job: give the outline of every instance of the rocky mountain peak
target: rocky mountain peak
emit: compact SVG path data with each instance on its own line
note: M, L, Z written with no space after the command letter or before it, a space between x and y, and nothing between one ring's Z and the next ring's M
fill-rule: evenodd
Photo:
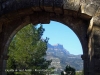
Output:
M53 44L54 48L58 48L63 49L63 45L59 44L55 44L54 46Z
M77 71L82 70L83 66L82 60L80 55L75 55L68 53L70 52L66 50L63 46L64 45L58 44L52 45L48 43L47 47L48 45L47 53L46 51L47 54L46 59L48 60L52 60L51 66L55 67L57 70L60 69L64 69L65 65L70 65L76 69ZM60 72L59 70L58 72Z
M68 51L65 49L64 49L63 45L59 44L52 45L48 43L48 50L46 51L52 51L56 53L57 55L59 53L70 54L69 51Z

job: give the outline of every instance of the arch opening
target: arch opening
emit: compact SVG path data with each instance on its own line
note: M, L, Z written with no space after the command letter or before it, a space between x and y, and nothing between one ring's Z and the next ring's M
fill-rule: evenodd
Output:
M56 21L52 21L51 19L50 24L43 24L44 29L45 27L45 31L43 37L43 38L48 37L50 38L48 42L50 42L47 44L49 45L47 46L51 48L48 48L47 53L48 54L47 57L49 59L53 59L52 66L55 66L57 69L57 72L54 72L56 73L58 72L59 75L63 69L63 72L65 68L68 64L69 65L74 68L75 68L76 72L81 72L83 69L83 62L81 58L81 56L83 53L82 47L80 41L77 36L73 31L74 30L71 30L68 26L63 24ZM58 66L56 66L57 64L62 67L58 68ZM73 48L72 52L71 49L71 48ZM76 57L76 61L74 58ZM77 58L78 56L79 58L78 60ZM37 28L39 25L38 23L38 25ZM79 49L76 48L78 47ZM79 51L80 53L77 52ZM81 64L76 64L79 63ZM60 62L59 60L60 58ZM61 64L58 64L59 63Z
M86 44L88 44L86 36L87 32L88 24L87 26L88 22L87 21L79 18L74 18L76 17L66 15L62 16L63 15L57 15L52 13L44 12L47 14L42 15L41 12L38 12L34 13L34 15L28 16L24 16L24 18L21 18L24 20L19 20L16 22L15 23L13 22L9 25L9 21L8 24L9 26L8 27L9 30L9 27L11 29L8 35L6 35L8 36L3 39L5 39L4 44L5 44L2 50L3 50L2 55L7 55L7 49L12 37L14 36L17 31L18 31L24 26L28 24L33 23L35 25L41 23L49 23L51 19L52 20L57 21L69 26L77 35L79 37L81 44L82 42L83 53L83 61L85 56L86 56L87 56L88 46L87 48L88 45ZM6 30L5 28L5 30L6 34L8 30ZM14 26L12 25L15 24ZM85 55L84 57L84 53ZM38 14L40 15L37 15ZM35 19L36 18L38 19Z
M54 28L56 27L50 26ZM55 21L50 21L53 22ZM65 26L64 28L66 29ZM74 56L73 54L72 56ZM44 25L43 24L43 26L44 26ZM48 25L47 24L47 26L48 26ZM60 27L59 26L59 28L60 28ZM56 29L55 28L55 30L56 30ZM71 32L72 32L72 31L71 30ZM56 33L57 33L57 32L56 31ZM48 32L48 34L49 34L49 33ZM60 36L60 33L59 34ZM74 34L75 34L75 33L74 32ZM48 36L47 35L47 37L48 37ZM53 37L54 37L54 36L53 35ZM79 40L78 39L78 41L79 41ZM63 42L64 42L64 41L63 40ZM66 42L67 42L67 41L66 40ZM63 44L63 43L62 42L62 44ZM63 61L63 60L62 59L62 61ZM64 69L64 68L63 67L63 69Z

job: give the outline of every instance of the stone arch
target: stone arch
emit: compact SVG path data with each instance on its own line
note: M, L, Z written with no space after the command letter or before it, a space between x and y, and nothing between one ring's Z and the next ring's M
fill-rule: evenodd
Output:
M6 29L4 28L5 33L8 33L4 35L6 36L4 37L6 41L5 42L3 49L2 54L4 57L7 56L7 49L11 40L11 39L16 33L17 32L24 26L30 23L36 24L41 23L49 23L51 19L52 20L57 21L62 23L66 25L72 29L76 34L80 40L80 41L82 45L83 50L83 54L87 55L85 54L88 53L88 47L87 43L88 45L87 41L88 42L86 37L87 35L86 36L88 27L88 21L85 20L80 18L74 18L76 17L73 18L72 16L64 15L65 16L55 14L53 13L46 12L42 11L44 12L36 12L31 15L32 16L26 16L25 14L24 19L22 16L23 20L20 21L20 18L16 23L15 21L9 24L4 25L8 27ZM39 14L38 15L38 16L35 15ZM45 20L42 20L43 19Z
M77 34L82 44L83 49L83 53L82 58L84 61L84 75L93 75L100 74L99 61L100 63L100 54L99 48L100 50L100 44L99 39L100 41L100 34L99 36L100 30L100 21L99 23L100 17L100 1L96 0L29 0L31 1L25 0L1 0L0 3L0 75L4 75L4 68L3 68L5 64L4 65L4 60L7 58L6 53L7 45L10 43L6 41L8 40L8 39L11 34L17 27L23 23L27 22L27 24L31 22L34 24L41 23L49 23L51 19L54 20L58 21L67 25ZM88 55L88 51L89 49L89 53ZM91 18L91 22L90 20Z

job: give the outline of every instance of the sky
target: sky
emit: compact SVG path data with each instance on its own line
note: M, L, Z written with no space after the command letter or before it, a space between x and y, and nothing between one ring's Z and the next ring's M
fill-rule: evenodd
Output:
M59 44L64 45L62 46L72 54L76 55L81 54L83 54L82 47L80 42L76 34L67 26L66 26L63 24L59 22L53 21L51 21L50 24L41 24L44 26L42 27L46 29L45 30L42 37L44 38L48 37L49 39L49 41L48 42L52 45ZM39 23L38 26L40 25Z

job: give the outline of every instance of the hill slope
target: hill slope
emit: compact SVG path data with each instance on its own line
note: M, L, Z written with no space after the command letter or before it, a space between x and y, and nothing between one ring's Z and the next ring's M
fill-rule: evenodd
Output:
M48 43L48 49L46 53L47 53L46 59L48 60L52 60L51 66L53 66L58 70L63 70L64 69L66 65L71 65L69 66L73 67L78 71L82 70L83 68L83 62L81 58L81 55L75 55L71 54L65 49L64 49L63 45L58 44L54 45L52 45Z

